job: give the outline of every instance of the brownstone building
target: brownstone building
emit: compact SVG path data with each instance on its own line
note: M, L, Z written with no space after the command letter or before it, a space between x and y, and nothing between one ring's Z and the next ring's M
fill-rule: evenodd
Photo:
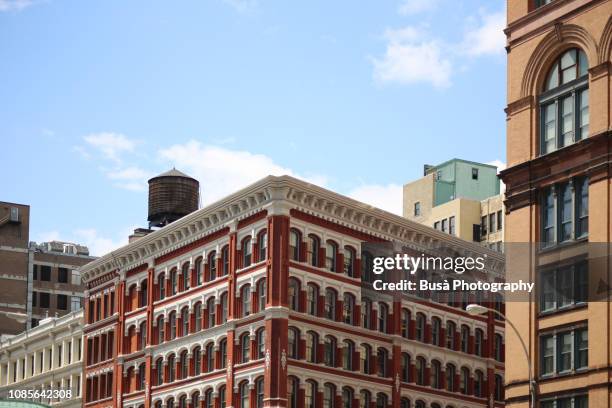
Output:
M5 202L0 202L0 336L14 335L37 325L39 320L47 316L58 316L82 308L84 287L80 279L79 267L96 258L90 256L87 248L77 244L55 241L38 244L29 240L30 206Z
M464 311L466 304L479 300L471 297L452 297L443 303L426 293L396 295L372 289L371 255L361 249L364 242L400 241L425 254L442 248L487 256L491 274L500 279L504 261L502 254L290 177L270 176L209 206L196 211L81 268L89 299L85 307L84 347L84 403L85 407L176 408L275 407L298 408L458 408L503 406L504 326L492 313L473 317Z
M506 365L506 403L511 407L536 406L546 408L575 407L611 407L610 378L612 347L610 289L610 235L612 231L611 152L611 104L612 0L508 0L507 5L508 78L507 83L507 169L501 173L506 186L506 221L505 234L508 280L520 276L537 284L538 291L528 301L516 301L507 303L507 318L516 324L521 338L525 342L529 359L522 358L523 351L520 339L511 331L507 331L507 356L514 356Z

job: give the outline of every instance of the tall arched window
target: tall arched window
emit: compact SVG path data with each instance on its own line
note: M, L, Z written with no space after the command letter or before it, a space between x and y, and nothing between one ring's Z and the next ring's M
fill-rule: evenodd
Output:
M248 333L244 333L241 337L240 339L241 353L241 362L244 363L248 362L250 358L250 337Z
M346 324L353 324L354 320L354 309L355 299L353 295L349 293L345 293L343 297L343 319Z
M182 309L181 316L181 327L182 325L181 335L184 336L189 334L189 312L188 307L186 307Z
M361 274L363 282L372 283L374 279L373 268L374 257L370 252L364 251L361 257L362 262L361 265L362 272Z
M483 356L483 349L484 333L482 329L475 329L474 344L474 353L479 356Z
M329 383L324 384L323 401L323 408L336 408L335 405L335 401L336 389L334 385Z
M258 311L259 312L265 310L267 299L267 291L266 280L267 279L263 278L258 281L257 286Z
M455 333L456 327L455 323L451 321L447 321L446 328L446 347L453 350L455 349Z
M475 371L474 382L474 395L477 397L483 397L484 395L484 375L482 371L478 370Z
M158 336L157 343L158 345L161 344L165 341L165 324L164 317L160 316L157 321Z
M222 248L221 253L221 259L222 275L220 276L226 276L229 272L229 245L228 247L227 245Z
M495 383L494 394L494 399L497 401L503 401L504 397L504 386L502 377L500 375L496 374L494 379Z
M387 333L387 323L389 316L389 311L388 306L384 303L380 302L379 304L378 325L378 330L383 333Z
M174 398L170 397L172 398L169 398L166 402L166 408L174 408L175 406L174 402Z
M178 291L178 285L177 272L176 268L173 268L170 273L170 277L171 295L175 295Z
M225 292L220 296L221 312L221 323L223 323L227 322L228 318L228 296L227 292Z
M168 358L167 362L168 366L168 378L169 382L171 382L175 381L176 377L176 370L175 355L171 354Z
M226 408L226 388L224 384L223 386L219 387L218 396L219 394L218 400L219 398L219 404L220 408Z
M207 328L211 328L215 326L216 322L216 308L215 299L216 298L212 297L208 299L206 304L208 317L208 321Z
M416 339L419 341L424 342L425 340L425 333L426 319L425 315L421 313L417 313L416 318Z
M589 135L589 101L588 78L588 63L585 53L577 48L568 49L554 62L547 76L543 91L539 98L540 112L540 138L541 154L546 154L585 138Z
M197 332L201 330L202 326L202 304L199 302L195 304L194 309L194 323L195 323L194 327L194 331Z
M242 267L245 268L251 265L252 261L252 244L251 237L246 237L242 242Z
M139 340L140 338L139 350L143 350L146 346L147 340L147 323L148 322L144 321L140 323L139 328Z
M336 316L336 292L332 289L327 288L325 295L325 305L324 309L326 318L331 320L335 320Z
M217 275L217 255L216 251L213 251L209 254L208 259L208 276L206 277L207 281L211 281L216 279Z
M288 357L291 358L298 359L298 349L299 337L299 333L298 329L291 327L288 331Z
M170 338L171 340L176 338L177 334L176 316L176 312L174 311L172 312L171 312L169 316L170 332Z
M304 408L316 408L316 401L318 390L318 385L316 381L312 380L308 380L306 385L305 394L305 403Z
M299 311L299 304L300 282L295 279L290 277L289 281L288 294L288 302L291 309L295 311Z
M268 231L264 230L259 233L257 238L258 246L258 260L259 262L263 261L267 259L267 232Z
M299 384L297 379L293 377L289 377L287 381L288 381L287 388L287 396L288 408L297 408L298 402L298 394Z
M432 317L432 322L431 324L432 328L431 335L432 333L431 340L432 344L439 346L441 343L441 319L437 317Z
M410 311L406 309L402 309L401 312L400 318L401 332L401 336L408 339L409 335L410 315Z
M203 265L202 258L200 257L196 259L195 264L196 280L195 285L199 286L202 285L203 279Z
M315 235L311 234L307 237L309 238L308 243L308 261L312 266L319 267L319 259L320 239Z
M441 363L437 360L432 360L431 363L431 369L430 371L431 375L430 382L430 386L433 388L440 389L442 386L442 374Z
M353 342L349 340L344 340L344 346L342 352L342 363L343 369L351 371L353 370L353 356L355 351L355 347Z
M352 247L348 246L345 246L344 251L344 258L343 262L344 274L350 277L354 277L354 267L355 255L355 251Z
M498 361L503 361L503 354L502 350L503 346L503 340L501 335L497 333L494 336L494 358Z
M470 330L468 326L466 325L462 325L461 328L461 341L460 348L462 352L467 353L468 353L469 349L469 342Z
M387 408L388 404L388 398L386 394L382 393L378 393L377 395L376 404L376 408Z
M166 274L162 273L158 276L158 300L163 300L165 297L166 293L166 289L165 287L166 283L165 279L165 275Z
M199 407L200 405L200 395L197 391L193 393L191 397L191 403L193 407Z
M379 347L381 348L378 348L377 356L378 372L378 376L383 377L387 377L388 375L388 352L385 348Z
M219 364L220 368L226 368L227 364L227 339L225 338L220 341L219 346L219 360L220 358Z
M257 341L257 358L259 359L264 358L265 352L265 330L266 329L262 328L257 331L256 337Z
M325 263L325 267L329 270L333 272L337 272L337 266L336 264L338 247L336 243L332 241L327 241L326 246L325 257L326 255Z
M411 359L409 354L407 353L402 353L401 358L400 370L401 376L401 381L406 382L410 382Z
M410 408L410 400L407 398L401 398L400 403L400 408Z
M370 300L366 298L362 298L361 313L361 319L362 327L366 329L371 329L371 320L372 304Z
M256 401L255 408L263 408L264 406L264 379L265 378L261 377L255 381Z
M250 408L249 399L249 385L247 381L243 381L240 386L240 408Z
M416 381L417 385L424 385L425 383L425 376L426 362L424 358L425 357L417 357L416 360Z
M361 362L362 372L365 374L371 374L372 372L372 363L371 365L372 357L372 349L370 345L366 344L362 344L361 346L362 348L362 352L360 356Z
M370 408L371 402L372 396L371 398L371 393L367 390L361 390L360 393L360 403L359 408Z
M214 345L213 343L209 343L206 347L205 351L206 355L206 371L209 372L213 371L215 368L215 356Z
M318 312L318 300L319 294L318 287L313 284L307 284L307 313L313 316L317 316Z
M180 356L180 378L182 379L187 378L188 374L188 368L187 351L183 351Z
M455 390L455 377L456 369L454 365L449 363L446 367L446 390L450 392L454 392Z
M330 367L335 367L336 357L336 339L331 336L326 336L324 342L324 364Z
M245 317L251 314L251 288L249 284L247 284L242 287L241 291L242 309L242 316Z
M189 289L189 271L190 265L187 261L182 267L181 272L181 279L182 283L180 291L184 291Z
M163 358L159 357L156 361L155 365L156 377L156 385L160 385L163 384Z
M186 395L182 395L179 399L179 403L178 408L187 408L187 397Z
M289 255L291 260L296 261L300 261L300 252L301 236L300 232L295 229L291 229L289 235Z
M469 391L469 384L470 372L469 368L465 367L461 367L460 378L460 392L463 394L467 395Z
M202 359L201 350L199 346L195 348L194 347L193 353L194 371L194 375L198 375L201 374L202 369L201 364Z
M140 285L139 298L138 307L143 307L147 305L147 300L148 292L147 288L148 284L147 285L148 280L144 279Z
M318 335L314 332L308 330L306 341L306 360L311 363L316 363L317 356L318 340Z
M211 389L209 389L205 392L204 397L204 408L213 408L214 401L213 398L213 390Z
M354 394L352 389L348 387L344 387L342 391L342 408L352 408L352 402L354 397L353 396Z

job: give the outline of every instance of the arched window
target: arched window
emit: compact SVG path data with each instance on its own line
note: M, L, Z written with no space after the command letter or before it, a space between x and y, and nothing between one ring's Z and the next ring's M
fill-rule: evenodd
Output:
M177 335L176 315L176 311L172 311L169 316L170 330L170 340L175 339Z
M359 408L370 408L371 402L372 396L371 398L371 393L367 390L361 390L360 393L360 404Z
M288 331L288 357L291 358L298 359L299 330L295 328L291 327Z
M541 154L546 154L585 138L589 136L589 101L588 78L588 63L585 53L577 48L571 48L563 53L552 66L547 76L543 91L539 98L540 112Z
M162 273L158 276L158 300L162 300L165 298L166 292L165 287L166 283L165 279L165 275L166 274Z
M260 232L259 233L257 238L258 246L258 260L259 262L263 261L267 259L267 232L268 231L264 230Z
M245 268L251 265L252 261L252 244L251 237L246 237L242 242L242 254L243 252L242 261L242 267Z
M204 408L213 408L214 401L213 398L213 390L211 389L209 389L205 392L204 397Z
M249 399L249 385L247 381L243 381L240 386L240 408L250 408Z
M330 367L335 367L336 359L336 339L331 336L326 336L324 342L324 364Z
M227 364L227 339L225 338L220 341L219 346L219 357L220 359L219 364L220 368L226 368Z
M432 335L431 338L431 343L438 346L441 344L441 319L437 317L432 317L431 322L431 327L432 325L431 331Z
M228 296L227 292L225 292L220 296L221 312L221 323L226 323L228 318Z
M474 353L479 356L483 356L483 349L484 333L482 329L475 329L474 344Z
M156 385L160 385L163 384L163 358L159 357L156 361L155 365L156 377Z
M474 395L477 397L483 397L484 395L484 375L482 371L478 370L475 371L474 386Z
M455 323L451 321L447 321L446 326L446 347L450 349L455 349L455 331L456 327Z
M349 340L344 340L344 346L342 352L342 363L343 369L351 371L353 370L353 356L355 351L355 347L353 342Z
M336 264L338 247L336 243L332 241L327 241L326 246L326 260L325 267L332 272L336 272L337 270Z
M201 374L202 369L201 364L202 357L201 355L201 351L200 347L196 347L193 351L194 371L194 375L198 375Z
M265 354L265 330L266 329L262 328L257 331L256 337L257 339L257 358L259 359L264 358Z
M460 392L463 394L467 395L469 391L469 384L470 372L469 368L465 367L461 367L460 378Z
M221 252L221 256L222 276L226 276L229 272L229 245L228 247L227 245L222 248Z
M426 406L425 402L421 400L417 400L415 404L415 408L426 408Z
M263 377L259 377L255 382L256 400L255 408L263 408L264 406L264 379Z
M176 268L173 268L170 273L170 276L171 296L175 295L178 291L178 285L177 272Z
M191 402L193 407L199 407L200 405L200 395L197 391L193 393L191 397Z
M223 384L223 386L219 387L218 396L219 394L218 400L219 398L219 404L220 408L226 408L226 388Z
M147 305L147 300L148 292L147 288L148 284L147 285L148 280L146 279L141 282L139 294L139 300L138 305L139 307L143 307Z
M166 408L174 408L174 397L173 399L172 397L168 399L166 403Z
M179 407L177 408L187 408L187 397L188 396L184 395L179 398Z
M202 326L202 304L198 302L198 303L195 304L194 309L194 323L195 323L194 327L194 331L197 332L201 330Z
M416 381L417 385L425 385L425 374L426 362L424 358L422 357L417 357L416 362Z
M288 408L297 408L298 402L298 392L299 384L297 379L293 377L288 377L287 390L287 396Z
M454 392L455 390L455 377L456 369L454 365L452 364L447 364L446 369L446 390L450 392Z
M168 367L168 378L169 382L174 382L176 378L176 369L175 356L176 355L172 354L168 357L167 361Z
M431 368L430 372L431 376L430 381L430 387L438 389L442 388L442 376L441 363L437 360L432 360L431 363Z
M407 398L401 398L400 403L400 408L410 408L410 400Z
M366 344L362 344L362 349L363 351L360 356L361 360L361 364L363 373L366 374L372 374L372 368L371 364L372 358L372 349L370 345Z
M189 289L189 270L190 266L188 262L182 265L181 273L182 279L181 277L182 284L181 291L184 291Z
M342 390L342 408L352 408L352 403L354 396L353 390L352 389L348 387L344 387Z
M145 385L145 381L146 373L145 374L146 369L146 365L144 362L138 365L138 390L143 390Z
M354 307L355 299L353 295L349 293L345 293L343 297L343 319L346 324L353 324L354 320Z
M266 306L267 300L267 291L266 280L267 279L263 278L258 281L257 286L258 309L259 312L264 311Z
M467 353L468 353L469 347L469 342L470 330L468 326L462 324L461 329L461 342L460 347L462 352Z
M245 317L251 314L251 288L249 284L247 284L242 287L241 291L242 309L242 316Z
M336 316L336 292L332 289L327 288L325 295L325 305L324 309L326 318L331 320L335 320Z
M503 340L501 335L497 333L494 336L494 356L496 360L501 362L503 359L503 354L502 350L503 346Z
M410 382L410 373L411 359L409 354L407 353L402 353L401 358L401 363L400 367L401 379L402 382Z
M378 325L378 330L383 333L387 333L387 323L389 316L389 311L388 306L384 303L380 302L379 304Z
M295 278L290 278L289 281L288 303L290 308L295 311L299 311L299 303L300 284Z
M377 356L378 370L378 376L383 377L387 377L388 375L388 352L385 348L379 347L381 348L378 348Z
M316 363L317 350L318 346L318 336L315 332L309 331L307 332L306 347L306 360L311 363Z
M307 284L307 313L313 316L317 316L318 312L318 302L319 292L318 287L314 284Z
M425 315L421 313L417 313L416 318L416 339L419 341L424 342L425 340L425 333L426 319Z
M211 328L215 326L216 322L216 310L215 299L216 298L212 297L207 300L207 305L208 323L207 328Z
M183 351L180 356L180 370L181 368L180 377L182 379L187 378L188 374L188 366L187 355L187 351Z
M165 340L165 326L164 317L160 316L157 321L158 334L157 345L162 344Z
M181 335L184 336L189 334L189 311L187 307L186 307L182 309L181 316L181 322L182 328Z
M248 362L250 358L250 337L248 333L244 333L241 337L240 339L241 353L241 362L244 363Z
M209 343L206 347L205 351L206 355L206 371L209 372L213 371L215 368L215 354L214 347L213 343Z
M304 408L316 408L316 401L318 390L318 385L316 381L312 380L307 380L306 384L305 395L305 403Z
M382 393L378 393L377 395L376 404L376 408L387 408L388 402L388 398L386 394Z
M408 339L409 335L410 313L407 309L402 309L401 312L400 320L401 328L401 336Z
M366 329L371 329L371 322L372 304L370 300L366 298L362 298L361 313L361 319L362 327Z
M323 401L323 408L336 408L335 405L335 401L336 389L334 385L329 383L324 384Z
M361 274L363 282L372 283L374 280L373 267L374 257L370 252L364 251L361 257L362 261L361 266L362 270L362 274Z
M308 261L312 266L317 267L319 266L319 258L320 240L315 234L311 234L307 237L309 238L308 245Z
M296 261L300 261L300 252L301 236L300 232L295 229L291 229L289 235L289 256L291 260Z
M355 255L355 251L352 247L348 246L345 246L344 251L344 258L343 262L344 274L350 277L354 277L354 267Z
M202 257L198 257L195 262L195 272L196 280L195 285L198 286L202 285L203 279L203 264Z
M207 281L211 281L216 279L217 273L217 255L216 251L213 251L209 254L208 259L208 272Z
M497 401L503 401L504 397L504 393L503 386L504 388L503 381L503 380L501 376L496 374L495 377L495 382L494 399Z

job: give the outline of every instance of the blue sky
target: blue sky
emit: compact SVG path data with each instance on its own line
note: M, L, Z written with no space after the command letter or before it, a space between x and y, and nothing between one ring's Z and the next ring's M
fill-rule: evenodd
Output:
M420 176L425 163L435 164L453 157L485 162L505 161L505 101L504 0L424 0L328 1L234 0L136 1L0 0L0 200L31 204L31 240L61 239L86 243L96 256L124 243L131 228L146 225L146 179L174 166L200 179L204 205L268 174L291 174L392 211L401 211L401 184Z

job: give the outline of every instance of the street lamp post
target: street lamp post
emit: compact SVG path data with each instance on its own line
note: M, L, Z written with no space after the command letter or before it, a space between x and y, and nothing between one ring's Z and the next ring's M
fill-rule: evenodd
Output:
M532 373L532 365L530 355L526 345L524 341L513 322L507 318L504 314L494 309L490 308L477 304L470 304L466 306L466 312L471 315L475 316L477 315L481 315L488 312L492 312L503 318L505 322L507 322L513 330L519 339L523 349L528 366L529 385L530 401L530 408L534 408L535 404L535 390L533 377Z

